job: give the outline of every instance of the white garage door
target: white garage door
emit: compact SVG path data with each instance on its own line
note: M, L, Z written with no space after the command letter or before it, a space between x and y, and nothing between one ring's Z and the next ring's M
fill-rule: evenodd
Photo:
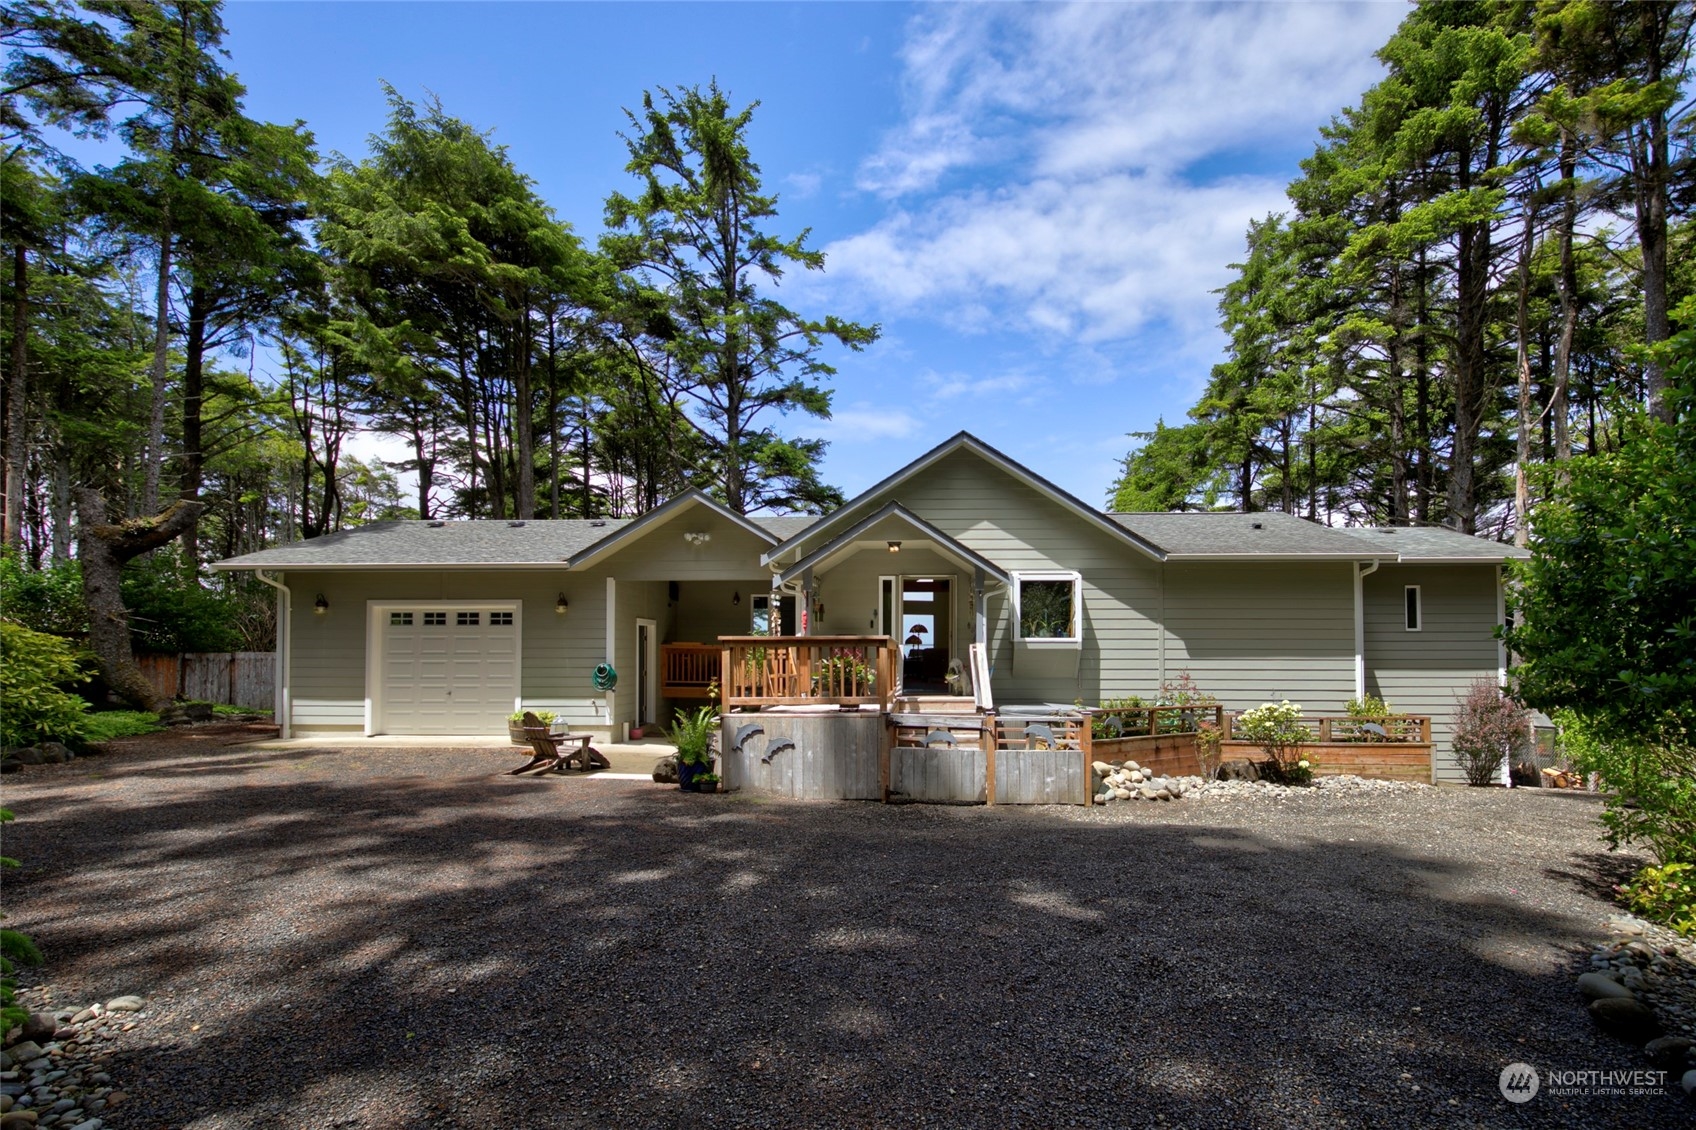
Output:
M382 633L380 710L376 731L391 734L502 734L518 694L518 615L516 607L387 606L379 615L378 630Z

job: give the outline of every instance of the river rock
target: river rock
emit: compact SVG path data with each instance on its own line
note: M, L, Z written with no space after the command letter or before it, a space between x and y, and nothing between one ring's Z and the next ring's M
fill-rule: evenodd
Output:
M43 764L43 755L40 748L32 746L27 746L14 751L10 754L10 759L17 764L24 765L38 765Z
M21 1039L38 1043L51 1039L58 1026L57 1022L52 1016L32 1011L21 1026Z
M142 997L134 995L124 995L107 1002L106 1009L112 1012L140 1012L145 1006L145 1002Z
M63 764L73 760L74 756L68 747L58 742L43 742L40 746L43 764Z
M26 1040L18 1043L6 1050L12 1064L22 1064L43 1056L43 1050L35 1041Z
M1643 1045L1663 1034L1661 1023L1651 1009L1634 999L1602 998L1593 1001L1590 1006L1591 1016L1603 1030L1629 1043Z
M1587 1001L1595 1001L1608 998L1625 999L1636 999L1631 990L1612 978L1598 972L1589 972L1577 977L1577 988Z
M652 772L652 778L656 783L675 784L679 781L677 760L675 756L667 756L658 762Z
M1680 1036L1665 1036L1651 1041L1645 1045L1645 1051L1650 1061L1656 1068L1671 1072L1676 1072L1685 1065L1690 1050L1696 1043L1692 1039Z

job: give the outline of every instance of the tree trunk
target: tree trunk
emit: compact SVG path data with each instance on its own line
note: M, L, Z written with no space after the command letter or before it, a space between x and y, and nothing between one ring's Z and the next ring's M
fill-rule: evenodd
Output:
M197 520L204 504L179 500L158 516L108 524L104 497L90 488L79 488L75 491L79 516L77 541L84 595L90 622L90 643L103 679L114 692L138 709L157 713L167 702L136 665L130 639L129 617L121 593L122 564L178 537Z
M1536 194L1533 187L1524 206L1524 222L1518 259L1516 327L1518 382L1516 442L1515 498L1514 511L1515 524L1514 541L1516 546L1523 548L1529 545L1529 505L1528 466L1530 462L1533 430L1528 312L1528 293L1530 285L1530 260L1534 235L1534 214L1530 198Z
M206 347L206 328L211 299L205 287L197 283L190 288L188 302L181 404L181 456L180 497L188 501L198 501L204 475L205 458L203 448L204 363ZM189 574L197 574L200 562L197 521L183 533L182 546Z
M529 302L526 302L513 345L514 377L514 426L516 442L516 477L514 518L521 520L534 519L535 497L534 408L532 382L532 343Z
M1568 406L1572 350L1578 318L1577 279L1573 249L1577 222L1577 187L1575 181L1578 152L1577 138L1569 131L1563 131L1559 160L1562 183L1562 208L1558 238L1559 248L1559 265L1556 279L1557 295L1561 313L1560 329L1556 347L1549 411L1553 430L1552 459L1557 462L1565 461L1571 454Z
M28 343L28 267L26 250L21 240L15 247L13 257L14 291L11 359L6 392L3 513L0 517L0 544L15 549L21 545L23 517L24 483L27 459Z
M173 237L169 195L168 190L162 206L162 229L160 241L158 279L156 292L154 350L151 377L151 399L144 456L142 493L140 514L152 514L159 510L160 488L164 459L164 426L168 384L169 292Z

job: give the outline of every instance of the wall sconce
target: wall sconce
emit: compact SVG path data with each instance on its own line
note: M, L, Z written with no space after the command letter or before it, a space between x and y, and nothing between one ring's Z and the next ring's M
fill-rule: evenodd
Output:
M557 614L563 614L567 613L569 607L569 603L566 597L563 593L559 593L556 599L556 603L554 609Z
M684 539L693 546L698 548L708 542L711 536L710 533L702 531L688 531L683 534Z
M891 540L887 542L888 551L892 554L900 552L901 547L901 542L898 540Z
M731 602L733 606L740 606L742 598L739 590L737 591L733 591L732 600Z
M327 613L329 605L323 593L318 593L314 603L314 612L318 615L323 615Z

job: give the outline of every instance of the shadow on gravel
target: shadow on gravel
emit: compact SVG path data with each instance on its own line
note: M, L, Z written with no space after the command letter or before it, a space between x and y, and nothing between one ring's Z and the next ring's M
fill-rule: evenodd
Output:
M1597 864L1578 834L1558 860L1493 842L1469 852L1440 821L1453 805L1387 798L1346 818L1280 808L1261 817L1221 808L1207 823L1075 819L1050 812L774 802L748 797L694 797L634 783L516 780L476 757L388 750L341 755L295 770L308 753L100 765L103 774L33 775L11 800L22 816L7 840L29 869L7 888L8 914L47 948L54 985L90 1000L135 990L154 997L145 1046L124 1051L111 1070L137 1097L121 1126L693 1126L1128 1125L1209 1126L1686 1126L1682 1096L1502 1101L1495 1080L1509 1061L1572 1069L1642 1067L1636 1053L1595 1034L1572 991L1566 958L1589 944L1596 917L1571 880Z

